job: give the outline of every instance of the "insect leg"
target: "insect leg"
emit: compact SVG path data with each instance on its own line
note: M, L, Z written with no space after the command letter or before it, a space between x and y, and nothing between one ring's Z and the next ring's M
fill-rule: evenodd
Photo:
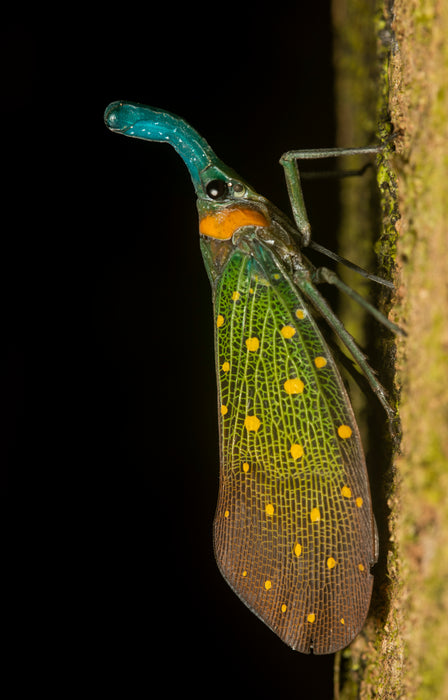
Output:
M311 238L311 229L307 214L300 180L300 176L296 161L285 157L289 155L289 152L281 157L280 162L284 169L287 188L293 214L295 222L299 231L302 235L302 246L308 246Z
M312 240L308 243L310 248L343 265L359 274L365 278L387 287L393 290L395 285L390 281L369 272L360 267L354 263L331 251Z
M396 418L393 408L389 404L385 390L376 377L374 370L369 365L365 356L353 338L331 309L327 302L317 289L312 282L303 275L295 273L294 280L297 285L307 297L317 310L321 312L326 321L349 351L353 358L358 364L361 370L386 412L388 417L391 422Z
M311 229L307 214L300 180L300 176L297 164L297 160L307 160L334 157L357 154L361 155L366 154L374 154L382 150L382 146L366 146L368 147L352 148L310 149L289 151L283 154L280 159L280 163L284 169L287 188L294 219L299 231L302 235L302 246L305 247L309 245L311 237Z
M334 179L341 179L350 177L361 176L370 168L373 167L373 163L369 161L359 168L355 169L340 170L336 171L331 170L314 172L303 172L301 175L302 180Z
M376 308L354 290L342 281L335 272L324 267L320 267L315 270L313 276L314 283L328 283L333 285L356 301L384 326L393 332L405 336L405 331L388 319Z

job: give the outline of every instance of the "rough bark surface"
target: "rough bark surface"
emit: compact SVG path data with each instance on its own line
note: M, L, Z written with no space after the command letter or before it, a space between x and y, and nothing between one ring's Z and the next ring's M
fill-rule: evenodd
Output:
M392 274L397 287L390 316L407 330L407 338L394 341L389 338L381 345L388 386L397 402L402 431L401 448L384 438L386 446L379 503L379 528L384 560L364 634L343 654L339 698L448 698L448 256L448 197L446 192L448 173L448 4L443 0L410 0L382 1L334 0L335 48L339 121L344 127L339 140L361 142L359 129L369 132L371 113L379 120L379 137L391 126L396 134L394 155L381 160L378 175L384 223L376 249L383 274ZM380 299L388 313L391 299ZM354 205L347 197L344 203L350 212ZM389 370L394 359L395 374Z

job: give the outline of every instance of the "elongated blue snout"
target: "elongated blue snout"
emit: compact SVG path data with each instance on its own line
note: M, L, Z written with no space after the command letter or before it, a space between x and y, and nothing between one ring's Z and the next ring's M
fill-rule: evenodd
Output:
M210 166L222 167L226 169L216 156L206 141L183 119L164 110L149 107L138 104L119 101L112 103L107 107L104 117L106 125L113 131L124 135L148 140L168 143L174 147L187 166L198 194L202 192L200 173Z

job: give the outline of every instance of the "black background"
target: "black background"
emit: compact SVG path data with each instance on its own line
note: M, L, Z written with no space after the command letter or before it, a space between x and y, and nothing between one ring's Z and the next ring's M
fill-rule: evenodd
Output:
M7 149L6 210L11 216L4 242L4 320L9 360L4 369L5 452L11 509L10 530L17 538L12 613L23 621L12 651L41 658L36 672L44 685L59 675L62 690L79 687L131 697L145 693L162 697L190 693L226 698L234 695L332 698L332 657L304 656L290 650L243 606L221 578L212 556L212 525L218 485L218 446L211 296L199 249L194 191L185 166L171 148L114 135L103 126L103 111L111 100L124 99L163 107L184 117L207 139L217 154L267 197L289 211L279 156L288 149L334 145L332 42L329 1L285 6L198 5L103 8L103 17L53 17L53 26L16 22L1 30L6 80L1 103L2 128ZM310 192L307 202L316 240L333 248L337 213L330 201Z

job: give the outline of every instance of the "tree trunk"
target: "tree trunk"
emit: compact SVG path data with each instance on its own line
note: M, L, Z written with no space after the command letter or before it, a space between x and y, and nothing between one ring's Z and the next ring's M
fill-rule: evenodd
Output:
M379 298L384 310L394 320L404 327L408 337L392 341L386 334L379 374L396 401L402 429L401 448L383 433L385 449L381 452L380 489L374 483L379 475L371 474L372 490L378 492L376 510L382 551L371 611L363 634L343 653L339 698L448 698L448 326L448 197L445 192L448 174L448 4L443 0L368 0L334 0L335 51L337 107L340 145L362 145L372 133L372 115L380 122L376 138L383 138L391 126L395 135L395 153L380 160L378 179L384 223L376 248L382 274L391 275L397 287L392 299ZM359 232L360 202L343 195L343 246L351 247L345 240L346 229ZM395 375L387 370L395 357Z

